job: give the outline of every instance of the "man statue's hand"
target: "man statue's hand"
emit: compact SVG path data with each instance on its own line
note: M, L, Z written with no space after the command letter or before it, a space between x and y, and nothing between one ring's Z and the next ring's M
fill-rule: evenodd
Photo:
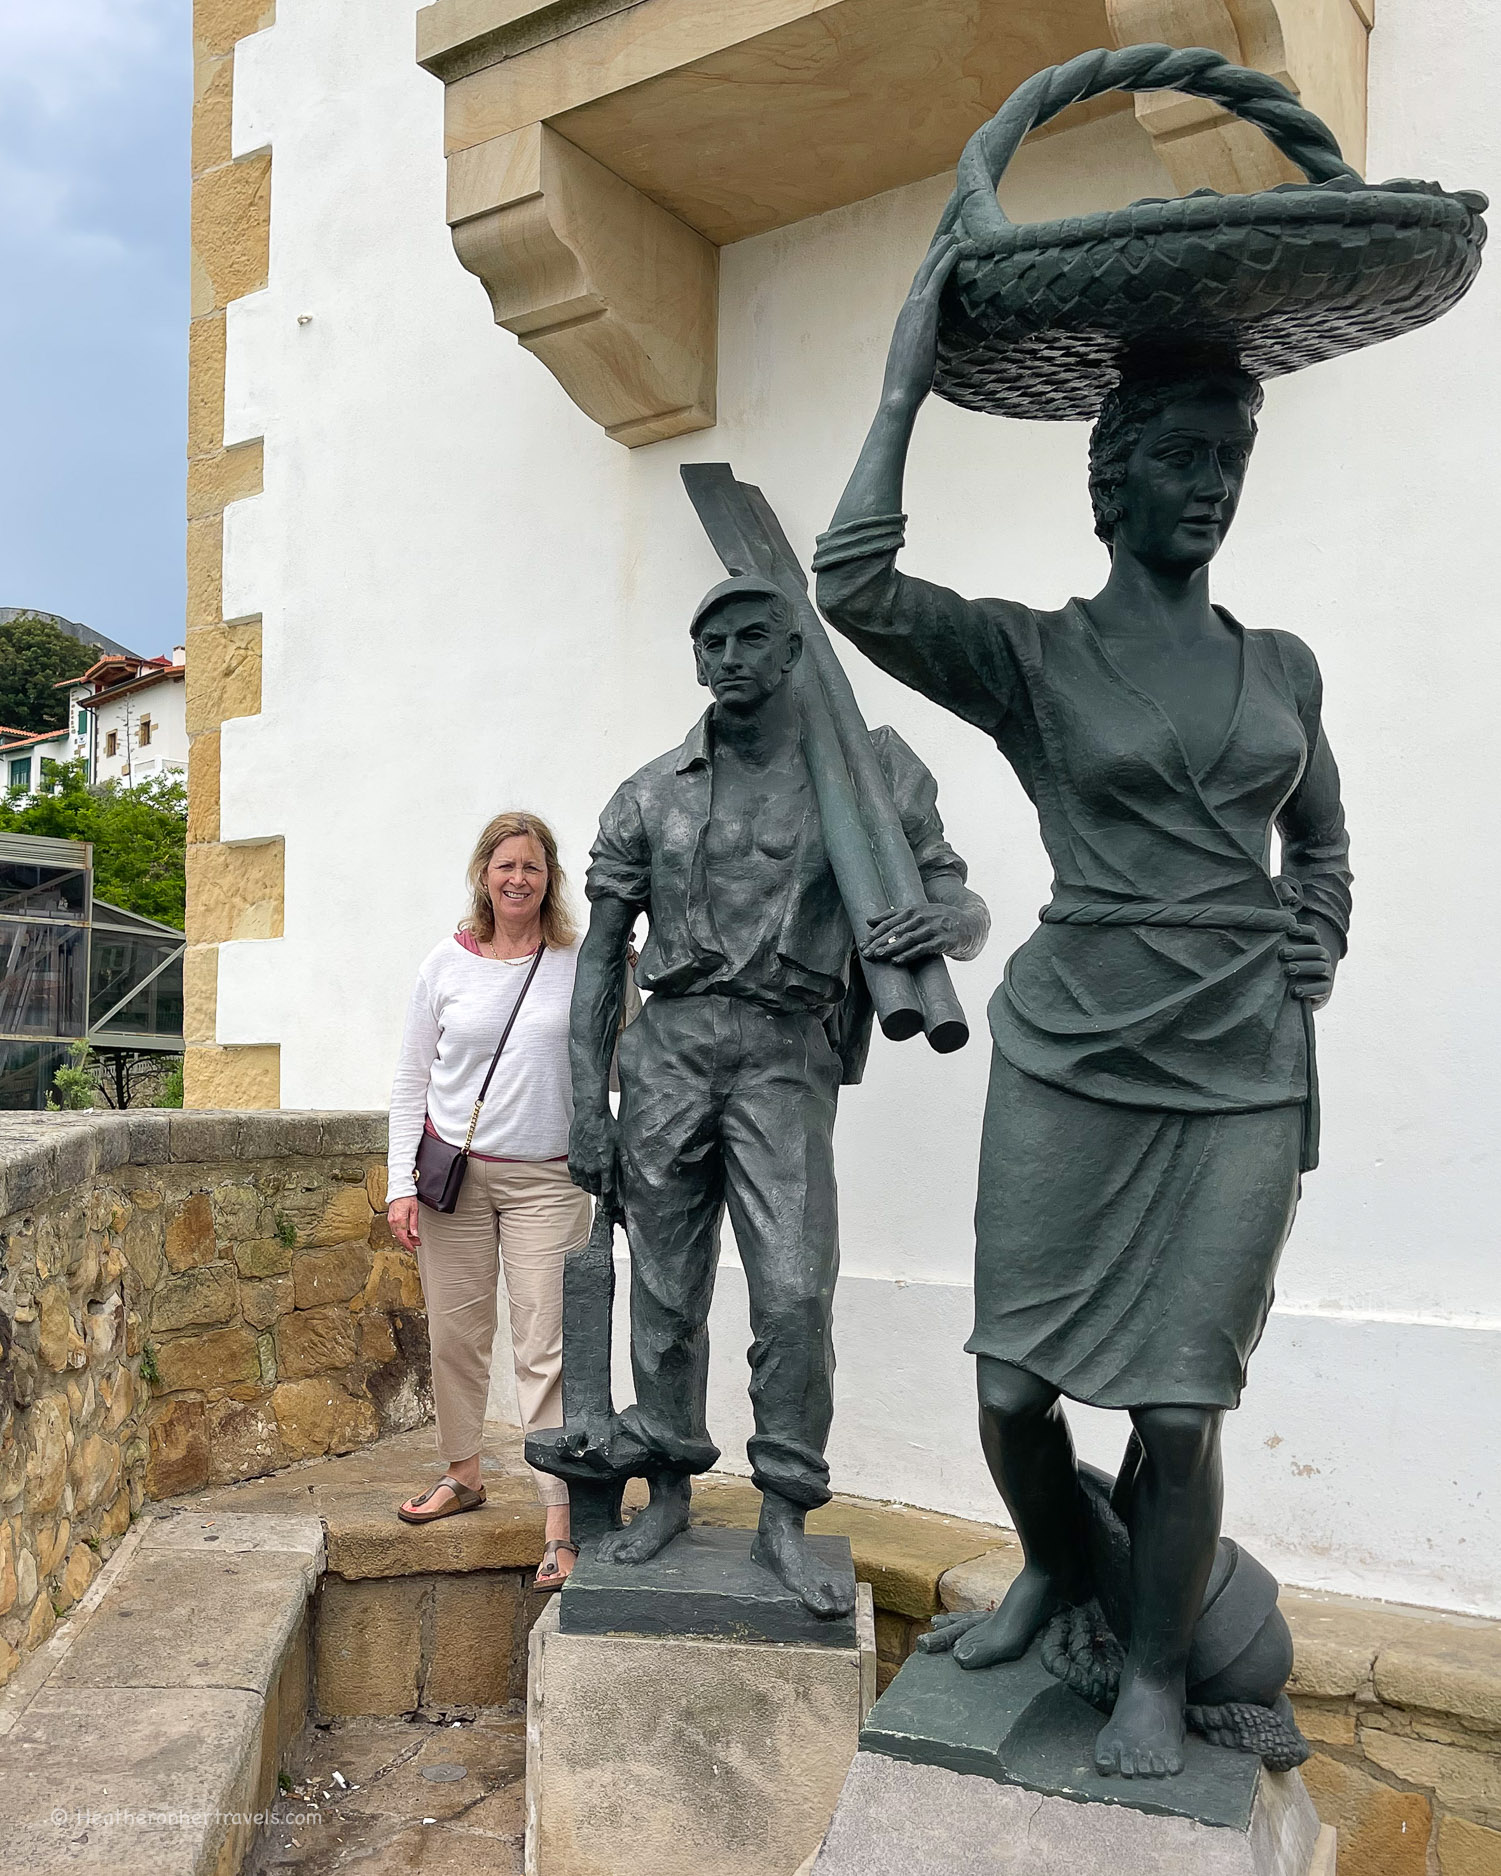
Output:
M931 902L919 907L903 908L870 919L871 933L859 946L862 957L877 963L908 966L957 950L968 936L968 925L961 912L944 904Z
M570 1177L576 1186L591 1193L612 1210L618 1206L618 1123L609 1109L588 1111L576 1106L569 1144L568 1166Z

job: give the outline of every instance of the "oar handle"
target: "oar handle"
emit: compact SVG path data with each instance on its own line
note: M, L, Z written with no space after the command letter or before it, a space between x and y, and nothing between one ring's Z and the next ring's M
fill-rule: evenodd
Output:
M811 668L797 682L803 748L819 807L824 844L846 912L858 937L869 929L869 921L891 909L864 823L860 804L824 690ZM861 964L882 1031L890 1040L907 1040L925 1027L925 1010L915 975L902 967L862 960Z
M829 714L838 734L845 765L852 780L885 900L878 912L928 905L928 895L889 786L846 673L810 601L801 608L805 652L828 702ZM946 1053L962 1047L969 1038L968 1023L942 956L926 960L909 972L921 1015L921 1026L935 1052ZM866 935L865 929L856 928L857 942ZM872 969L890 969L865 965L868 980Z

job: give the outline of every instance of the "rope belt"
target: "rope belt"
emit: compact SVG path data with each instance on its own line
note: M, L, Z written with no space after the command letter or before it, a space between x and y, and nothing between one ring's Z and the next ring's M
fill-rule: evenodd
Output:
M1044 923L1102 926L1197 928L1291 933L1299 921L1297 911L1289 907L1282 909L1230 906L1199 906L1163 901L1111 901L1070 904L1055 902L1041 909L1040 918Z
M1136 900L1054 901L1040 910L1039 918L1046 924L1103 927L1146 927L1278 933L1291 936L1298 928L1303 907L1301 882L1284 875L1271 880L1281 904L1279 908L1226 905L1198 905L1169 901ZM1312 1170L1318 1163L1320 1120L1313 1007L1310 999L1299 999L1306 1047L1308 1091L1303 1106L1303 1128L1300 1171Z

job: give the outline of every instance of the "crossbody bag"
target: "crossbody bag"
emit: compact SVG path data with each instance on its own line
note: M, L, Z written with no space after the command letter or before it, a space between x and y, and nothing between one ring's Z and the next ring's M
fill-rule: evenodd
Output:
M442 1213L452 1213L455 1209L469 1162L469 1156L480 1113L504 1048L546 950L545 943L540 945L502 1033L472 1112L463 1146L454 1146L424 1129L416 1154L415 1173L417 1196L422 1204Z

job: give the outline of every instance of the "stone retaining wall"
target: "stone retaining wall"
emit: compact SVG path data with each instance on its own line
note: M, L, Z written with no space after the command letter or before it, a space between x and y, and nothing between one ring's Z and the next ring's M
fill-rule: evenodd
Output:
M393 1243L385 1227L384 1115L152 1113L0 1117L0 1685L80 1596L145 1500L263 1474L297 1460L344 1452L422 1423L431 1413L426 1324L415 1260Z

